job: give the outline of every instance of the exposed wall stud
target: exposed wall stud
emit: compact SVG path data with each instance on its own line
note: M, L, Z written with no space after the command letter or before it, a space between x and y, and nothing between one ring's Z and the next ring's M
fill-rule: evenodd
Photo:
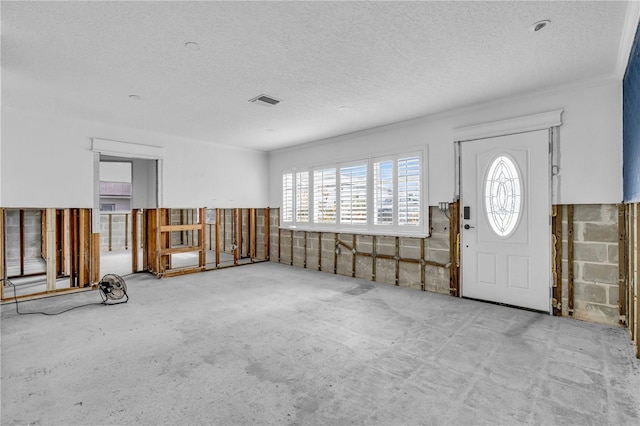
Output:
M626 239L625 206L624 204L618 204L618 259L619 271L618 275L619 305L620 324L626 324L626 298L627 292L626 285L627 281L626 268L627 264L626 259Z
M562 216L563 208L559 205L554 205L552 208L552 238L553 242L552 249L553 254L552 259L553 289L553 315L558 316L562 316Z
M425 248L426 238L422 238L421 240L420 238L420 258L421 262L420 267L420 273L421 291L425 291L426 287L425 276Z
M56 288L56 280L57 276L56 271L56 252L55 248L56 242L56 225L55 221L56 217L56 210L49 208L46 213L46 227L45 231L47 234L47 249L46 268L47 272L46 287L46 291L54 291Z
M24 262L25 256L25 213L23 209L19 209L19 245L20 267L20 276L25 276L25 266Z
M132 272L138 272L139 243L138 236L138 219L139 209L132 209L131 214L131 219L132 237L131 242L132 250L131 248L132 262Z
M307 242L307 231L303 231L304 235L304 259L303 266L306 270L307 266L307 257L308 253Z
M352 251L351 249L352 255L352 277L356 277L356 255L357 251L356 246L356 236L354 233L352 236Z
M321 271L322 269L322 232L318 232L318 263L317 267L318 271Z
M574 302L574 228L573 218L574 210L574 205L567 205L567 226L568 248L568 314L573 316Z
M395 263L395 285L399 287L399 262L400 258L399 253L399 237L396 236L395 239L395 259L394 257Z
M450 204L449 219L450 224L449 229L450 241L450 264L449 268L450 282L449 288L451 296L458 296L460 293L460 230L460 216L459 211L460 201L458 200Z
M291 230L290 233L290 264L292 267L293 263L294 245L294 230Z
M215 211L215 267L217 268L220 264L220 217L221 217L219 208L216 208Z
M4 280L7 278L6 273L5 244L5 220L4 215L6 210L0 207L0 300L4 299L4 295L3 291L4 287Z
M264 258L269 261L270 257L270 207L265 208L264 219Z

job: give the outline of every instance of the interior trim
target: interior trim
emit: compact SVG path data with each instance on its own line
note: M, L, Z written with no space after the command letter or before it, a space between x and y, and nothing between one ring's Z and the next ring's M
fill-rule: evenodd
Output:
M165 148L156 146L146 145L94 138L92 140L92 151L107 155L112 155L121 157L150 159L163 159L165 155Z
M461 142L500 136L531 131L546 129L561 125L562 121L561 117L563 109L553 111L498 121L456 128L453 131L454 141Z

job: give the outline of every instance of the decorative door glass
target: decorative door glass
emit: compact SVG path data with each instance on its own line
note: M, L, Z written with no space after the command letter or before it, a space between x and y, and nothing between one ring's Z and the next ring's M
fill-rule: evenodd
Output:
M512 159L502 153L494 159L489 168L485 182L485 201L484 206L488 221L491 227L496 234L502 237L508 237L515 229L519 219L522 207L522 188L520 174L515 164Z

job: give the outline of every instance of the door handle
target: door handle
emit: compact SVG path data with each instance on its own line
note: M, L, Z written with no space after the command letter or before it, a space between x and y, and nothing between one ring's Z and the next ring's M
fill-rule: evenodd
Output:
M465 230L467 230L471 228L476 228L473 226L468 225L470 224L465 224L464 227Z

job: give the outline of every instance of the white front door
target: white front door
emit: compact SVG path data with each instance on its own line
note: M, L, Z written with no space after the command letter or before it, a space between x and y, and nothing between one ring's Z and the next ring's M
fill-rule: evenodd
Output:
M461 143L461 286L462 296L550 312L550 195L549 142L548 129Z

